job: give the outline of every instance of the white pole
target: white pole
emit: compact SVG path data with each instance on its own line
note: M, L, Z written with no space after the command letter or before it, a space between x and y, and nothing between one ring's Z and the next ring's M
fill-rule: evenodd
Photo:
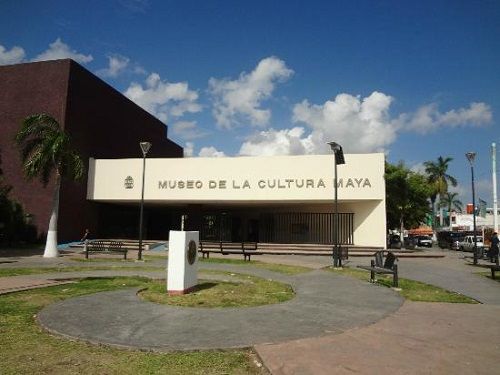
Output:
M492 144L492 172L493 194L493 223L494 231L498 233L498 213L497 192L496 170L496 144L494 141Z

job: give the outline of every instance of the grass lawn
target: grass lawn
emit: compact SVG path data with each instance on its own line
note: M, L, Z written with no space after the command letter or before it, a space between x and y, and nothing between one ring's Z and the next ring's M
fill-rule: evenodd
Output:
M249 265L260 268L280 273L289 275L293 275L308 272L312 270L311 268L301 266L287 265L281 264L267 263L259 261L247 261L239 259L221 258L197 258L202 263L213 263L228 264Z
M499 278L498 273L496 274L495 279L492 279L491 274L491 272L479 272L478 274L484 277L486 277L494 281L499 282L500 282L500 276Z
M399 292L403 297L412 301L427 302L465 303L475 304L478 303L476 300L461 294L443 289L435 286L417 281L401 278L399 278L399 288L401 289ZM345 267L340 270L329 267L330 271L357 278L369 282L370 278L370 272L355 268ZM376 275L379 284L388 287L392 287L392 275Z
M151 281L143 278L129 278L118 277L102 279L85 279L74 284L57 286L9 294L0 296L0 374L152 374L156 373L175 374L257 374L264 373L254 363L256 357L251 350L212 351L161 354L137 351L121 350L108 347L95 346L54 337L42 331L35 323L34 318L38 311L49 304L71 297L126 287L147 287Z
M50 267L28 268L0 268L0 277L16 276L23 275L28 275L48 273L69 272L74 272L104 270L128 270L135 271L133 270L150 271L161 271L165 269L163 267L145 266L116 266L93 266L89 267L81 266L72 266Z
M87 266L80 266L62 265L58 267L9 268L0 268L0 277L39 274L47 273L70 272L88 271L95 270L130 270L153 271L161 271L165 269L164 266L154 265L147 266L142 264L134 264L120 259L102 258L97 258L88 260L80 258L73 258L71 259L83 263L89 263L93 264L97 263L119 261L131 265L127 265ZM288 265L265 263L257 261L247 261L235 259L223 259L219 258L207 259L198 259L203 263L209 263L232 264L239 265L250 265L259 268L266 269L271 271L289 275L294 275L311 271L311 269L306 267ZM160 257L148 256L148 262L157 259L167 259L164 257Z
M246 261L241 259L225 258L205 258L199 257L198 261L202 263L234 264L235 265L251 265L260 268L289 275L293 275L311 271L311 268L300 266L278 264L261 262L262 261ZM79 262L115 262L113 261L121 262L135 262L135 259L130 259L124 260L120 258L94 258L88 259L75 257L70 259ZM143 255L143 261L148 262L162 260L167 263L168 256L164 255Z
M247 307L278 303L287 301L294 297L293 289L288 285L279 282L258 277L244 274L216 271L202 271L203 273L213 275L217 279L212 279L208 280L200 279L193 292L185 295L177 296L169 296L166 293L166 284L164 279L149 283L148 288L138 293L141 297L152 302L187 307Z
M103 257L95 257L94 255L94 257L86 259L87 258L75 257L71 257L70 260L78 262L86 263L101 262L119 262L134 263L138 260L131 258L123 259L123 257L113 257L109 256ZM144 258L142 262L147 262L149 261L145 259Z

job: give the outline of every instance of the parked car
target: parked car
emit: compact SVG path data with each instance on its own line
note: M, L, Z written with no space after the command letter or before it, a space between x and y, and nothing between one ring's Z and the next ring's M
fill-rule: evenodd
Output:
M443 249L453 249L454 245L454 243L456 247L456 242L458 241L462 241L465 235L469 234L467 233L455 231L440 231L438 232L437 233L437 242L439 247ZM458 247L455 249L457 250L460 248Z
M405 249L413 249L416 247L417 243L417 239L415 237L411 237L412 236L408 237L404 237L404 244Z
M387 248L394 249L401 249L402 245L401 240L399 235L393 234L388 236L387 244Z
M464 240L464 236L461 237L453 238L451 243L450 244L450 249L452 250L456 250L456 251L460 250L461 242L465 241Z
M469 235L465 236L464 240L460 242L459 247L461 251L468 251L472 252L474 248L474 235ZM477 248L482 249L480 250L484 249L483 237L478 235L476 235L476 240Z
M430 236L426 236L422 235L416 237L417 242L417 246L422 247L432 247L432 239Z

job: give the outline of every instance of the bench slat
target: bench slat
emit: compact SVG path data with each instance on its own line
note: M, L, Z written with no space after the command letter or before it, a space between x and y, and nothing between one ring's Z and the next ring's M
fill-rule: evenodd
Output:
M257 243L253 242L242 242L238 243L230 242L211 242L199 241L199 249L202 254L203 258L207 257L208 260L210 253L217 253L225 255L232 254L242 254L245 260L249 260L250 262L251 255L257 255Z
M397 259L392 252L389 252L385 263L384 262L383 251L379 251L375 253L375 259L371 260L371 266L356 266L359 268L371 271L370 272L370 281L375 283L375 274L393 274L393 287L398 287L398 268L395 262ZM383 267L388 264L391 267Z
M389 269L378 267L363 266L359 266L357 267L362 269L369 270L373 270L377 273L384 274L394 274L395 271L393 269Z
M123 242L119 241L103 241L100 240L96 241L87 241L85 245L85 256L87 260L90 253L108 253L106 254L115 253L123 253L125 259L127 259L127 254L128 250L125 248L123 248Z

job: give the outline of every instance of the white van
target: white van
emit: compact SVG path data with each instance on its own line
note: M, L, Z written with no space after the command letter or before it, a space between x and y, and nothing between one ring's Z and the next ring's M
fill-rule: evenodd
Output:
M468 251L472 252L474 248L474 236L472 235L468 235L462 240L464 241L460 242L459 249L462 251ZM478 249L482 249L484 248L483 237L478 235L476 235L476 239L477 247Z

